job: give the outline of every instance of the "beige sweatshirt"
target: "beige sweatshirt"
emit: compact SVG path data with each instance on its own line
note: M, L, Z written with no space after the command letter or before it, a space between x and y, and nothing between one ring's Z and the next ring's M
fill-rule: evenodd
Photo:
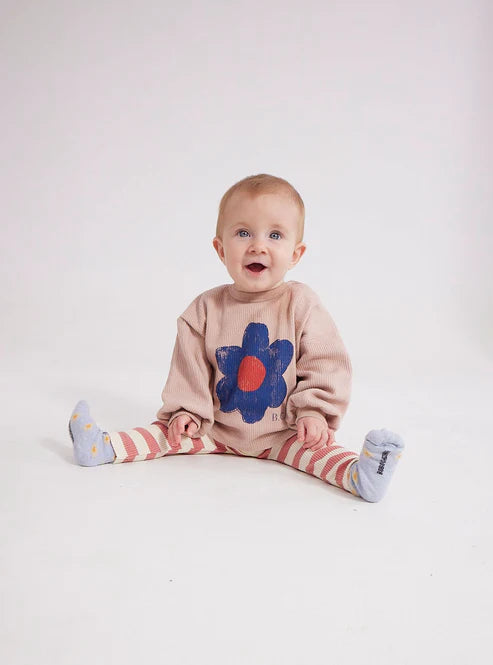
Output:
M332 319L312 289L301 282L288 281L269 291L258 293L242 293L232 284L219 286L200 294L177 320L178 330L168 378L162 394L163 405L156 417L168 425L179 415L187 414L198 424L199 430L195 436L207 435L224 444L248 452L260 451L285 442L297 430L296 421L303 416L314 416L326 421L333 430L337 429L348 405L351 387L351 363L341 338Z

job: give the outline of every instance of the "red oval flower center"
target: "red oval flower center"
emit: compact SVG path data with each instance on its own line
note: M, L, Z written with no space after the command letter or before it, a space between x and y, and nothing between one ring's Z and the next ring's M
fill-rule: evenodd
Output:
M243 391L248 392L256 390L260 387L264 380L266 373L265 365L255 356L245 356L241 362L238 371L237 379L238 387Z

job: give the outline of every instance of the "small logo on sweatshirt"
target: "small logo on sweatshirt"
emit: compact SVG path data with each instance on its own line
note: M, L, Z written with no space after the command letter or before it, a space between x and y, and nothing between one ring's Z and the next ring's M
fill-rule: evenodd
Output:
M381 458L377 472L377 474L383 475L383 471L387 461L388 456L390 452L391 451L384 451Z

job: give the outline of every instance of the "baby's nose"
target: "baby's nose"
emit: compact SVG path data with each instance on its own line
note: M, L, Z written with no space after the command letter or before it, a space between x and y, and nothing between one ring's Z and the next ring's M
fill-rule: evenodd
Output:
M252 251L258 253L264 251L265 251L265 245L262 239L253 239L251 244L250 247L250 251Z

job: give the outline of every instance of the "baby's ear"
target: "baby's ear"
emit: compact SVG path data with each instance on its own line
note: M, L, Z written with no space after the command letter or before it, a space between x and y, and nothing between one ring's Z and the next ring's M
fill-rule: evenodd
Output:
M218 237L216 235L213 240L213 246L217 253L221 261L224 263L224 252L222 240Z
M293 252L291 264L291 267L294 267L299 261L305 252L306 250L306 245L301 242L296 245L296 246Z

